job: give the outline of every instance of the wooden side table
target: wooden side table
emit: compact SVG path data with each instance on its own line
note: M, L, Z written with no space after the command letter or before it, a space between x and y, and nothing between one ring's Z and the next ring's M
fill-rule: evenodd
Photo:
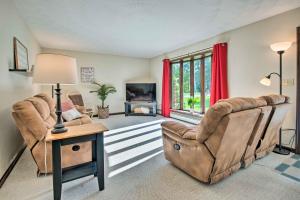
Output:
M99 123L95 124L86 124L84 125L67 127L68 131L64 133L58 134L51 134L51 130L48 131L45 141L52 141L52 155L53 177L53 191L55 200L60 200L61 198L62 183L70 181L87 176L92 175L97 176L98 180L99 191L104 190L104 157L103 136L103 132L108 130L106 127ZM66 168L61 168L61 146L73 144L78 143L86 142L91 140L92 144L92 161L90 162Z

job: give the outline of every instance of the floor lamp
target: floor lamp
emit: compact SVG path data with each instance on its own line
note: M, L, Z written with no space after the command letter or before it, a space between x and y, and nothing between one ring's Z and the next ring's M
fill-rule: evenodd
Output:
M271 49L279 54L279 73L273 72L264 77L260 82L260 83L264 85L269 86L271 85L271 76L273 75L277 75L279 78L280 79L279 84L279 94L282 95L282 57L284 52L290 47L292 43L290 42L279 42L281 43L277 43L270 45L270 47ZM273 152L284 155L287 155L291 152L286 149L282 148L282 131L280 128L279 133L279 145L274 148Z
M76 84L78 81L77 68L76 59L71 57L62 55L54 54L39 54L37 56L35 65L36 65L33 76L33 83L56 85L55 91L56 97L56 110L57 120L55 125L53 129L52 128L52 133L62 133L67 131L67 128L65 128L62 120L61 99L61 90L60 85L63 84L68 85L72 84Z

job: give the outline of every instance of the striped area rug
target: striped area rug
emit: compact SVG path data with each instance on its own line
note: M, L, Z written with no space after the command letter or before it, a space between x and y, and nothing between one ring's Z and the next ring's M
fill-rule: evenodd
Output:
M158 120L149 122L130 126L116 129L108 131L104 133L104 148L107 158L108 177L112 177L136 166L162 153L163 151L162 144L162 138L161 123L165 120Z

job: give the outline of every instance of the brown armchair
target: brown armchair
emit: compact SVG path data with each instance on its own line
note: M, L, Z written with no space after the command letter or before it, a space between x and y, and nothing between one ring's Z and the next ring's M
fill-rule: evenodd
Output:
M218 102L208 110L199 124L193 127L188 127L178 122L170 121L162 123L164 150L165 157L174 165L202 182L210 183L214 183L230 175L239 169L245 160L250 164L255 158L255 153L257 145L260 140L269 121L271 109L264 98L231 98L233 99L222 100ZM281 118L284 119L283 113L280 113ZM245 156L246 149L250 152Z
M13 105L12 115L15 120L16 124L19 129L21 134L24 139L27 146L30 150L38 168L38 172L43 173L52 173L52 147L51 143L44 140L48 130L52 128L55 124L56 120L55 109L55 105L54 101L50 97L45 94L38 94L38 95L28 98ZM66 167L90 161L91 159L91 146L90 142L87 142L78 144L80 148L77 152L72 150L73 145L62 146L62 152L64 156L62 158L62 166ZM66 126L72 126L90 123L92 123L92 121L87 115L83 115L81 118L65 123Z
M81 94L79 93L72 93L67 95L70 100L72 101L75 106L77 110L83 114L86 114L91 117L93 116L93 109L91 108L87 108L85 107L83 99Z

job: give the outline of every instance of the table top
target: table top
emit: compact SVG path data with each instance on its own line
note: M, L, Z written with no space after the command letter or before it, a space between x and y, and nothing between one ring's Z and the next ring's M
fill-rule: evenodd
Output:
M67 132L57 134L53 134L51 133L51 129L49 130L48 131L46 136L45 141L52 141L70 138L82 136L91 135L103 132L108 130L103 124L99 123L90 123L92 124L87 124L75 126L73 126L65 127L69 129L68 130Z

